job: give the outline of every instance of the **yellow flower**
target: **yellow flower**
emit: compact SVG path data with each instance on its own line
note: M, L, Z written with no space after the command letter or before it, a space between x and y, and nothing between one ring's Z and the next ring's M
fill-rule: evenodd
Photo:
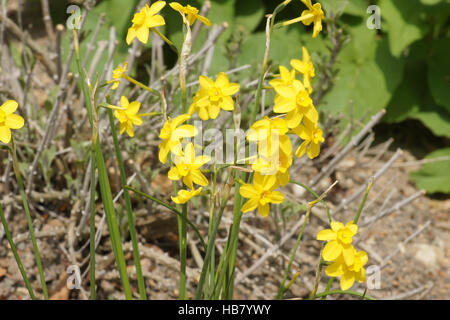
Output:
M281 137L285 136L289 130L285 120L281 118L277 118L271 119L265 115L264 119L255 122L251 127L246 137L248 141L256 141L261 149L260 152L261 154L269 156L273 154L277 150L272 150L273 139L279 139L278 144L281 151L285 153L289 153L289 146L286 142L286 140L282 140L286 143L281 143Z
M211 160L206 156L199 156L195 157L195 151L193 143L190 143L186 145L184 154L181 156L177 156L174 160L175 166L170 169L168 176L170 180L178 180L183 179L183 183L191 189L194 189L193 182L201 186L208 186L208 181L204 175L201 172L199 168Z
M128 62L124 62L123 67L123 68L119 65L113 72L112 78L115 80L111 80L107 81L108 84L113 83L112 90L116 90L119 85L121 79L123 74L127 71L127 66Z
M318 156L320 152L320 147L319 143L324 142L323 133L317 123L313 123L306 118L304 120L304 125L300 125L292 130L292 131L300 137L300 138L304 140L297 150L295 154L298 157L302 157L307 149L308 158L312 159Z
M201 106L198 105L197 102L204 97L208 96L208 91L204 88L200 88L200 89L195 95L193 99L193 102L190 107L188 111L189 114L192 115L197 111L201 120L205 121L211 118L212 119L216 119L220 111L220 108L211 108L209 104L204 104Z
M303 118L304 116L314 123L318 122L318 114L315 108L307 90L299 80L294 80L291 87L285 86L278 86L274 88L277 93L275 98L274 113L286 113L286 121L289 128L294 128L298 126Z
M322 256L324 260L329 261L334 261L342 255L344 263L348 266L354 265L355 260L355 251L352 245L352 237L356 234L358 229L356 224L353 223L353 221L348 222L345 226L340 222L331 221L331 229L327 229L320 231L317 235L317 240L329 241L325 246L322 252Z
M158 1L153 3L150 7L146 4L139 12L134 14L132 21L133 24L128 30L126 41L129 46L136 37L140 41L145 44L148 42L149 34L149 29L164 25L165 25L165 21L163 17L157 14L167 3L164 1Z
M290 62L291 66L298 72L302 74L303 74L303 83L305 87L308 91L310 94L312 91L311 80L315 75L315 70L310 58L310 56L306 48L302 46L302 60L294 59L293 58Z
M18 107L18 103L13 100L7 100L0 108L0 141L6 144L10 142L11 138L11 129L21 129L24 125L24 119L20 116L14 113Z
M314 23L313 34L313 38L315 38L319 33L322 29L322 24L321 22L323 18L324 20L324 13L322 10L321 5L320 3L316 3L312 6L311 0L301 0L308 8L308 10L304 10L301 15L301 18L303 18L302 23L307 26L308 26L312 23Z
M171 8L185 15L187 20L188 20L190 27L197 19L199 20L203 23L208 26L211 26L211 23L209 19L198 14L199 12L198 8L193 7L188 4L187 6L183 6L180 4L176 2L172 2L169 4Z
M176 155L181 155L182 152L181 143L182 138L193 137L198 133L197 129L191 125L180 125L189 119L191 115L183 114L173 119L173 120L169 117L162 128L159 137L164 140L159 144L160 151L159 152L159 158L160 162L165 163L167 160L167 156L170 151Z
M313 34L313 39L317 36L322 29L322 21L324 18L324 13L322 10L320 2L312 5L311 0L300 0L309 8L303 11L300 17L283 22L281 26L286 26L291 24L296 23L301 21L303 24L308 26L312 23L314 23Z
M240 85L236 83L230 83L228 78L224 72L221 72L218 76L216 82L205 76L200 76L199 80L201 88L198 93L198 97L195 102L190 108L190 113L194 113L196 109L199 111L199 115L204 119L208 116L212 119L216 119L221 109L229 111L234 110L234 104L232 96L239 91Z
M124 96L122 96L120 101L121 103L121 107L125 109L121 110L115 110L115 117L119 120L120 124L120 135L126 130L130 137L134 137L133 125L139 126L143 123L140 115L137 114L140 108L141 104L136 101L129 103L128 99Z
M279 67L280 73L280 78L272 79L274 80L269 81L269 84L274 88L280 86L285 86L290 87L292 86L295 79L295 70L293 70L289 71L286 67L282 66Z
M251 211L257 208L261 216L268 216L270 208L270 203L279 204L284 200L284 195L280 192L274 190L278 187L279 183L274 175L262 175L258 173L255 173L253 181L253 184L243 184L240 189L240 195L245 198L250 199L243 205L242 210L243 213Z
M365 269L362 267L367 263L368 259L367 253L363 251L356 251L352 246L354 257L354 262L351 266L347 266L345 262L343 257L341 256L325 269L326 274L331 277L341 277L340 282L340 286L342 290L347 290L351 288L355 280L361 283L365 281L366 275Z
M278 158L274 158L274 156L262 155L260 152L256 161L252 165L253 170L264 175L276 174L276 177L280 185L284 186L288 184L290 179L289 170L288 170L292 163L293 162L292 157L293 155L291 142L288 136L280 136L280 147L279 151Z
M199 195L202 190L202 187L198 188L200 189L195 190L195 189L190 191L186 190L181 190L179 191L177 196L175 197L171 196L172 201L178 204L183 204L190 200L192 198L198 195Z

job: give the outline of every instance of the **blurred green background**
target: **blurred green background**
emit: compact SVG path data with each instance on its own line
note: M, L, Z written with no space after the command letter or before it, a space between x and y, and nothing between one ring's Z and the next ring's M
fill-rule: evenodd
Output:
M358 119L364 114L372 114L383 108L387 110L382 124L378 126L379 139L394 137L401 147L407 148L419 158L450 157L450 26L449 22L450 0L321 0L325 12L324 31L316 38L312 39L312 28L298 23L274 31L270 53L271 71L276 72L280 64L287 66L292 58L301 58L301 46L307 46L316 69L316 76L313 81L314 91L322 91L323 95L317 107L325 115L344 115L344 120L350 117ZM216 45L210 75L246 64L252 64L240 77L253 79L260 69L265 47L265 14L271 13L281 0L211 0L212 6L208 16L215 25L225 21L230 25ZM101 0L90 13L86 23L87 41L102 12L106 13L105 22L98 39L108 39L110 27L116 27L119 49L115 59L116 64L122 63L127 53L128 47L124 40L138 0ZM450 193L450 160L425 164L420 170L411 174L411 178L419 188L424 188L430 193ZM167 22L164 32L177 46L181 46L183 34L179 15L167 6L161 11ZM298 17L306 7L300 0L293 0L285 10L277 16L277 22ZM50 4L54 23L65 23L68 1L51 0ZM366 23L372 13L367 12L368 5L377 4L381 11L381 25L379 30L367 28ZM337 30L342 33L339 39L341 47L330 70L329 63ZM170 68L176 62L176 58L166 47L165 60ZM140 67L150 64L150 54L143 54L139 60ZM204 30L194 47L194 51L200 47L207 34ZM177 1L183 4L187 3L200 8L204 0L192 1ZM70 40L66 36L66 49Z

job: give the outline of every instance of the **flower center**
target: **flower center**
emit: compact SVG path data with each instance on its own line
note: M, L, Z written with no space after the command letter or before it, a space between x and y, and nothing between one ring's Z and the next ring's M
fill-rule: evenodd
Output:
M213 88L210 88L208 93L210 97L210 100L215 102L221 99L222 95L220 88L215 87L211 87Z

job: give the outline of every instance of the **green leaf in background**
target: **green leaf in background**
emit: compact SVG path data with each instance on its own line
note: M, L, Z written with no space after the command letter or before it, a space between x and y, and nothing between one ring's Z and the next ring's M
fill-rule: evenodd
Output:
M420 0L421 3L425 5L434 5L439 3L443 1L448 1L446 0Z
M242 31L248 32L252 32L259 24L263 18L265 9L264 5L262 0L254 0L250 1L241 1L237 2L235 10L236 14L235 21L235 27L245 29Z
M350 1L348 0L321 0L320 2L323 8L327 13L342 14L347 5L348 5Z
M405 48L415 41L422 38L427 32L430 26L425 22L423 8L420 4L416 3L412 5L410 0L381 0L379 4L381 11L381 16L385 23L382 23L382 30L385 30L384 26L387 25L386 29L388 33L389 43L392 54L397 57L400 56Z
M445 106L450 113L450 49L450 39L446 38L444 39L438 39L433 41L432 49L427 61L428 65L428 79L431 93L438 104Z
M405 71L403 81L396 91L387 108L387 113L383 120L387 122L400 122L409 118L417 119L424 123L435 135L450 137L450 112L436 103L430 93L430 89L426 78L427 72L427 67L425 59L426 52L423 52L424 47L422 43L413 46L414 50L414 55L409 58L405 67Z
M336 68L339 70L335 79L332 89L325 95L319 108L320 109L335 115L339 113L350 114L350 107L352 101L353 103L354 118L360 118L366 111L375 112L386 107L393 93L399 84L401 80L404 64L403 60L394 58L390 53L386 37L380 38L378 37L375 30L369 30L364 23L350 30L352 38L350 42L341 52L338 56Z
M410 173L410 178L416 183L417 187L421 189L425 189L429 193L434 193L439 192L446 193L450 193L450 158L449 160L430 163L425 164L420 170ZM443 157L450 157L450 148L445 148L433 152L426 157L426 159L430 159Z
M367 13L367 9L370 4L368 1L364 0L351 0L353 1L349 1L348 5L345 8L344 13L356 16L366 16L366 20L369 16L370 15Z

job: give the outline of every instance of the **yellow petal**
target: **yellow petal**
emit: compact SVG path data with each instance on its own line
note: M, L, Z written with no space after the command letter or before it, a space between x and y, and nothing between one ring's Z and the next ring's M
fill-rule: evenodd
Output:
M196 169L197 170L192 170L191 173L193 182L197 184L202 186L206 186L208 185L208 181L206 177L202 174L200 170Z
M319 155L320 151L320 145L313 142L311 142L310 146L307 151L309 158L312 159L316 158Z
M199 80L201 87L207 90L209 90L214 84L214 82L212 80L205 76L201 76L200 75Z
M220 112L220 108L218 104L212 104L207 108L208 112L208 113L211 119L216 119L218 116Z
M211 26L211 23L209 19L205 17L199 15L197 16L198 20L199 20L203 23L208 26Z
M18 107L18 103L14 100L9 100L5 102L0 108L6 115L14 113Z
M332 277L337 277L342 275L344 271L343 270L343 266L340 262L336 261L337 262L334 262L326 268L325 272L327 276Z
M340 222L332 221L331 224L331 229L336 232L339 231L339 230L344 228L344 225Z
M249 199L243 206L241 210L242 210L243 214L244 213L255 210L258 206L258 199Z
M335 232L330 229L324 229L326 230L321 230L317 235L316 239L319 240L323 241L336 240L337 235L336 232Z
M157 13L163 9L166 4L166 2L164 1L158 1L154 3L150 6L149 13L151 15L153 15Z
M281 192L277 191L273 191L270 197L271 203L277 204L282 203L284 199L284 195Z
M344 260L347 266L350 267L355 261L355 250L351 244L343 247L343 254Z
M342 290L346 290L350 289L353 285L355 280L355 276L354 276L353 272L349 271L348 272L344 272L342 276L341 275L340 285Z
M327 261L333 261L337 259L342 252L342 246L335 240L331 240L333 241L328 242L325 246L322 253L322 257Z
M149 28L154 28L156 27L165 25L165 21L163 17L160 15L156 15L154 16L153 16L146 21L146 26Z
M222 98L222 102L220 106L223 110L230 111L232 111L234 109L234 105L232 97L228 96L226 96Z
M167 156L170 150L168 144L164 142L159 145L160 150L159 151L159 161L164 164L167 160Z
M173 167L169 170L168 174L168 178L171 180L179 180L181 177L181 175L180 175L178 170L177 167Z
M136 35L139 40L140 41L145 44L147 44L149 36L149 29L144 25L140 27L136 30Z
M259 214L264 217L268 216L270 209L270 208L269 204L265 204L263 205L259 205L258 208Z
M239 190L241 196L245 198L259 198L259 193L255 188L254 186L249 184L244 184L246 185L242 185Z
M10 128L13 129L19 129L23 127L24 125L24 119L20 116L16 114L8 114L6 117L5 121L5 125Z
M225 95L230 96L228 95L233 95L239 91L240 87L240 85L235 83L231 83L224 88L222 90L223 95Z
M11 138L11 131L9 127L5 126L0 126L0 141L6 144L10 142Z
M285 86L278 86L274 88L277 93L281 96L285 98L295 98L296 96L295 92L292 88Z
M349 229L350 229L350 230L353 234L354 236L357 232L358 228L356 224L355 225L353 221L348 222L345 226L345 227Z
M299 147L296 151L296 154L295 152L296 157L302 157L305 153L308 146L310 142L311 141L305 140Z

